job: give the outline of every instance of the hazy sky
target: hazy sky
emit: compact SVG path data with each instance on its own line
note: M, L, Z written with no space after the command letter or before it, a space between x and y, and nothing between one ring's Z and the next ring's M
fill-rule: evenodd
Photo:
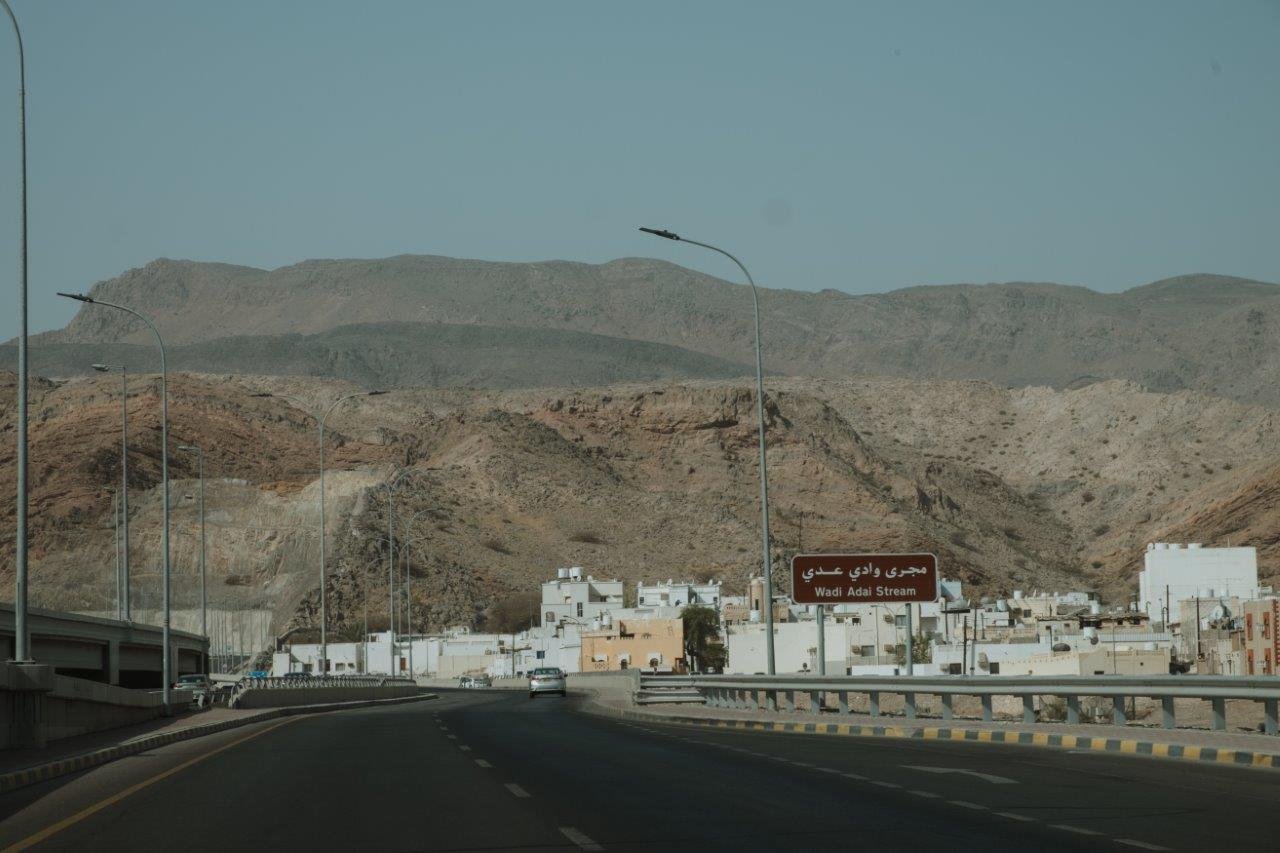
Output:
M663 225L737 252L766 286L868 292L926 283L1043 280L1116 290L1184 272L1209 271L1280 281L1280 1L1224 2L657 2L231 2L11 0L25 30L28 65L32 329L59 327L73 312L53 291L82 288L160 256L276 267L309 258L428 253L496 260L603 260L651 254L733 279L734 270L715 256L636 233L637 224ZM0 338L16 332L15 63L8 22L0 22Z

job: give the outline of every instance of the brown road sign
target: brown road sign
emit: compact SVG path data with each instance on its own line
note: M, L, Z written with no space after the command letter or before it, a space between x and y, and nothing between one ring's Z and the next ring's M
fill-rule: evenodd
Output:
M936 555L930 554L808 554L795 556L792 560L793 600L800 604L878 603L935 602L939 595L939 578Z

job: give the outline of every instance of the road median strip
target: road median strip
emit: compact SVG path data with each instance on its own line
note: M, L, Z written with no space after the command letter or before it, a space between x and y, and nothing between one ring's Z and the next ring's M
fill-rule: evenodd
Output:
M387 705L435 699L438 694L425 693L415 696L386 699L374 699L270 709L249 717L225 720L142 737L117 745L88 751L30 767L0 774L0 794L106 764L116 760L145 752L159 747L277 718L310 713L319 713L380 705Z

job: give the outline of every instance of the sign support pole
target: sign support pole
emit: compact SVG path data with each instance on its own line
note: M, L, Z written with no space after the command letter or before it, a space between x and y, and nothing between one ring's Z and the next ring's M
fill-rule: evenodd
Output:
M909 677L913 675L913 633L912 604L906 603L906 634L905 653L906 673Z
M821 604L817 604L817 671L819 675L826 676L825 637L825 606Z

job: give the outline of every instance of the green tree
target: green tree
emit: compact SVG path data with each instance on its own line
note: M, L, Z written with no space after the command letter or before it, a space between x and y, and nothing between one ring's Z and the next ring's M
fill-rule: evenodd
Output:
M922 634L918 634L913 637L912 652L912 664L931 662L931 651L932 639ZM898 666L905 666L906 661L905 644L900 643L895 646L895 661Z
M723 667L725 656L723 644L719 642L719 614L714 608L698 605L691 605L684 608L682 615L685 654L687 667L692 671L696 671Z

